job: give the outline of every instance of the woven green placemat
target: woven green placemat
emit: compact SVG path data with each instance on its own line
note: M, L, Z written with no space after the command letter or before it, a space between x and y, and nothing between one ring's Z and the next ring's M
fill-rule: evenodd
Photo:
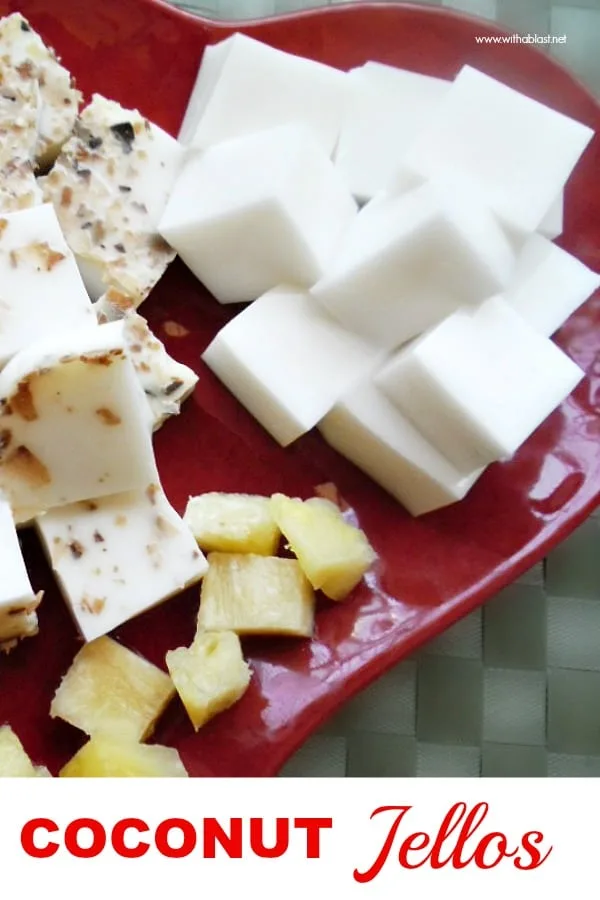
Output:
M287 764L283 775L407 776L600 776L600 518L595 514L545 560L483 607L464 619L378 681L352 701Z
M301 776L600 776L600 518L597 513L544 561L487 604L426 646L420 653L400 664L352 701L289 761L282 775ZM438 4L495 20L518 33L567 34L567 43L551 46L551 52L600 95L600 0L563 0L558 4L543 0L449 0ZM254 18L325 4L303 0L188 0L175 5L209 16L228 19Z

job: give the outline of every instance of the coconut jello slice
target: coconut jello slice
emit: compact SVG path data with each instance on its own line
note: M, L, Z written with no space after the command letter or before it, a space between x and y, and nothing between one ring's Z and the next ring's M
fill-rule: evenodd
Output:
M23 521L24 511L44 511L60 505L129 490L142 489L157 478L152 444L150 411L132 363L127 355L121 322L72 331L33 344L15 356L0 375L0 489L4 490L18 520Z
M74 252L89 293L95 301L111 288L128 295L136 308L144 300L176 254L157 232L157 226L182 163L184 150L178 142L135 110L128 110L116 103L96 94L78 119L72 137L65 145L52 171L40 180L45 199L53 203L67 241Z
M73 256L64 238L54 210L49 203L37 207L0 216L0 368L6 364L13 355L37 340L72 329L95 325L95 314Z
M84 638L92 640L110 631L126 621L155 606L200 580L209 567L188 526L172 507L158 483L150 482L145 489L70 505L52 511L38 519L37 528L65 599Z
M27 572L20 547L10 506L6 499L0 495L0 566L2 573L0 581L0 650L8 650L21 638L33 636L38 632L38 624L36 609L43 595L34 593Z
M0 166L0 215L31 208L43 204L43 196L35 177L31 160L13 159L4 165Z
M29 76L31 67L27 65L22 67L11 62L12 53L23 41L18 39L25 35L17 21L20 16L12 16L7 19L0 19L0 35L2 75L0 86L0 212L7 212L27 208L41 202L42 195L34 174L34 159L38 137L39 103L39 87L36 79Z
M145 319L135 313L131 313L123 320L124 334L129 354L151 409L154 430L159 429L167 419L179 414L182 405L193 391L198 381L198 376L192 369L172 358L161 341L151 331Z
M34 174L34 156L38 133L37 128L39 115L36 84L30 80L23 81L16 70L8 67L2 70L2 81L0 88L0 213L6 213L28 208L42 203L42 193Z
M50 165L71 133L77 116L81 93L76 89L73 77L62 64L53 49L49 47L21 14L15 13L0 20L0 58L2 65L2 85L0 89L3 98L18 104L13 113L13 134L17 134L19 128L26 124L26 137L32 137L30 152L37 165L43 167ZM11 101L10 92L16 94L16 101Z
M198 375L189 367L171 357L164 345L150 329L146 320L134 311L131 299L110 289L94 306L100 323L122 320L127 349L151 409L153 421L153 429L158 430L169 417L178 415L184 402L192 393L198 381Z

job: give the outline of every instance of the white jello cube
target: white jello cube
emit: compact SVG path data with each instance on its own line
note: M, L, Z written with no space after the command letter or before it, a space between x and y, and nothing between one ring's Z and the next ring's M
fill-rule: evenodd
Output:
M466 182L431 182L398 197L378 197L365 206L354 219L324 276L311 290L315 299L346 327L386 349L395 348L442 319L462 304L477 303L502 289L508 281L514 265L514 253L496 218L478 199Z
M221 141L277 126L296 122L305 123L328 156L332 154L338 138L346 97L346 74L332 67L276 49L240 33L236 33L219 44L207 47L202 58L197 78L179 135L181 142L200 148L205 148Z
M426 124L449 87L448 81L373 62L348 72L348 101L335 157L336 165L346 180L354 196L365 202L390 184L403 154Z
M158 484L150 483L142 490L73 504L51 511L37 520L37 528L65 599L84 638L89 641L109 632L126 621L154 607L200 579L209 567L189 528L172 507Z
M438 107L428 127L418 136L401 161L403 170L417 177L427 178L445 173L462 173L477 182L481 197L511 226L522 231L536 230L594 133L590 128L536 101L469 66L464 66Z
M561 191L544 216L537 229L538 233L551 240L553 240L561 235L563 230L564 216L564 192Z
M526 243L518 259L514 275L504 293L504 299L538 331L547 336L553 334L577 308L587 300L600 285L600 276L570 254L540 235L533 234Z
M287 445L316 425L332 406L374 367L380 357L379 352L342 328L316 305L307 294L294 288L280 287L266 294L229 322L218 334L203 355L204 361L269 433L282 445Z
M272 129L222 143L192 157L179 177L159 227L163 236L177 251L183 260L221 303L251 301L284 281L309 287L320 277L343 233L356 213L356 204L334 165L303 126L291 125Z
M151 436L151 412L131 361L126 355L121 322L71 332L35 343L15 356L0 374L0 403L3 409L0 431L0 488L4 490L17 518L23 522L27 511L42 511L72 502L144 487L157 478Z
M0 496L0 565L2 576L0 583L0 649L21 638L36 635L38 628L36 610L42 595L36 596L31 586L20 547L10 506L4 497Z
M581 369L552 342L538 333L501 299L492 298L473 310L459 310L390 360L377 375L375 381L390 399L458 470L466 474L493 461L509 458L559 404L565 399L583 377Z
M0 220L0 367L4 365L14 354L31 343L50 334L94 324L95 320L93 308L71 251L66 243L52 205L46 204L34 208L7 214Z
M478 470L466 476L457 470L371 382L365 382L336 405L319 424L319 430L329 444L363 471L394 497L413 515L421 515L463 499L483 470Z

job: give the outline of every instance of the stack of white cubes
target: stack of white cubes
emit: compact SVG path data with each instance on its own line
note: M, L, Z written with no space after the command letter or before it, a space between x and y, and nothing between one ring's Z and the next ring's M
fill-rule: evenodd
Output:
M206 363L280 444L287 445L317 425L326 440L417 515L462 499L490 463L509 458L575 387L584 374L549 337L600 285L600 277L550 240L561 233L564 185L593 135L588 127L529 98L468 65L451 82L370 62L348 73L282 52L238 34L206 50L179 139L188 145L188 157L159 229L220 303L252 302L223 328L203 355Z

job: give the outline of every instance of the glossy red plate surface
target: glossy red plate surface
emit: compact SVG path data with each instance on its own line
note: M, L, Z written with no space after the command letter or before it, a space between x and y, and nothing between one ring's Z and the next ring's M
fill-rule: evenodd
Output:
M275 640L247 643L255 674L250 690L240 703L195 736L180 704L174 703L156 732L156 740L177 746L192 775L272 775L316 726L349 696L408 653L478 605L544 555L597 505L600 495L600 296L594 298L562 328L557 341L589 374L576 392L534 435L511 462L492 466L463 503L415 521L369 480L330 449L313 432L285 451L278 447L201 364L200 353L232 312L211 299L180 263L175 264L143 309L172 354L201 372L199 387L182 414L157 434L157 451L167 493L181 511L189 494L209 490L310 495L319 483L334 481L347 502L353 507L382 560L376 574L344 605L324 605L319 612L314 641ZM578 83L541 53L522 45L476 44L475 34L501 34L494 26L434 8L383 5L329 8L242 27L272 45L347 69L373 59L448 78L468 62L599 130L600 108ZM232 28L181 14L155 0L52 0L0 3L1 12L21 10L62 56L87 95L96 90L143 111L149 117L176 134L204 45L224 37ZM47 716L51 697L80 643L33 534L22 537L35 587L47 590L40 614L40 634L0 661L0 722L11 722L35 760L56 771L83 741L78 731ZM568 186L563 245L593 268L600 269L600 139L593 139ZM118 630L117 637L161 666L166 651L192 640L199 592L193 590Z

